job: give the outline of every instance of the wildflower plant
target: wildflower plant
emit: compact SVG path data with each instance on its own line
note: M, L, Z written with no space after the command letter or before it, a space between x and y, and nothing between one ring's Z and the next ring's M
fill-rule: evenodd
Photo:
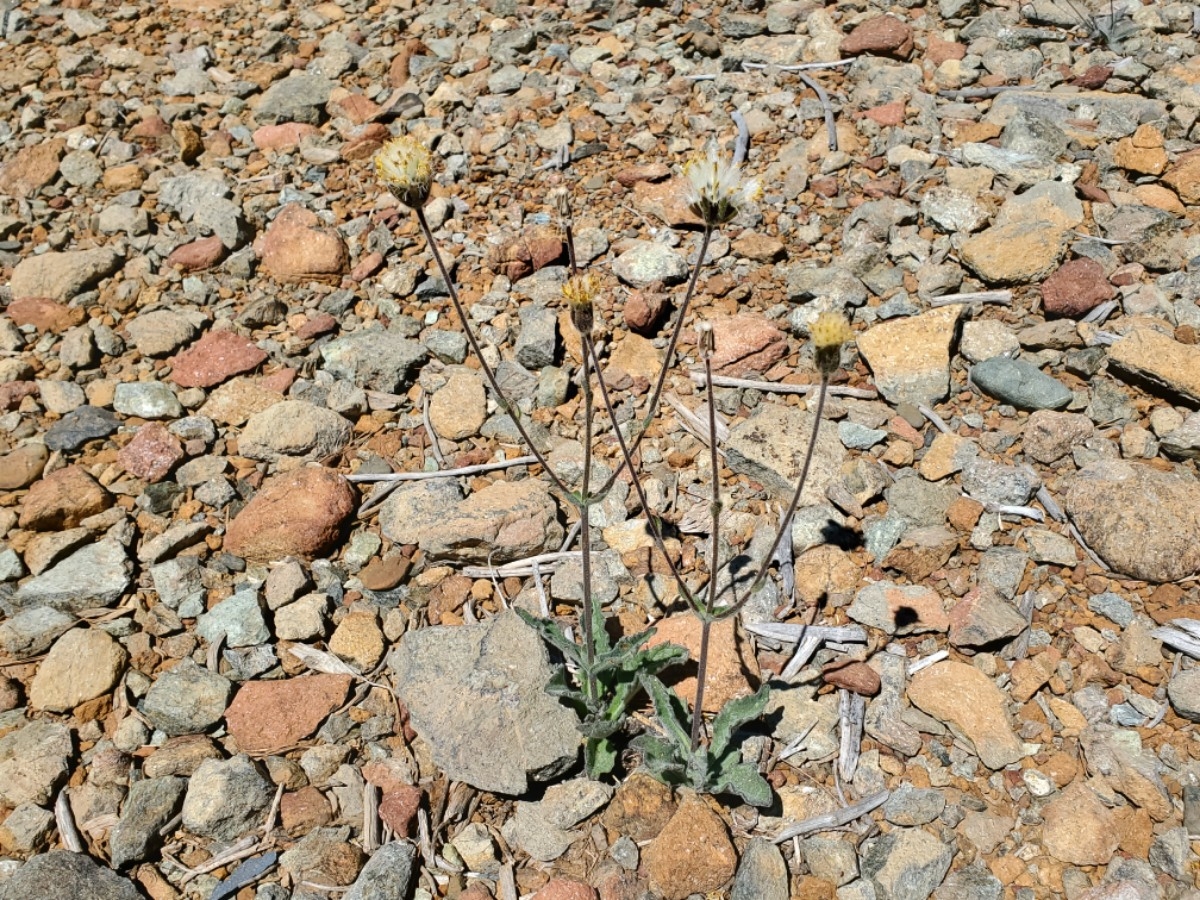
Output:
M626 430L619 426L614 401L604 378L593 332L598 328L596 301L602 287L596 274L578 269L569 193L558 188L550 198L562 224L571 269L561 292L581 346L579 381L583 414L583 463L580 483L574 491L556 473L530 435L517 408L506 398L473 330L423 212L433 183L430 152L412 138L400 137L387 142L374 160L379 178L400 201L412 209L445 284L458 319L496 397L557 490L575 508L579 516L582 574L582 598L577 636L555 622L518 611L564 659L546 689L576 711L584 737L586 769L594 778L612 771L617 761L616 735L626 723L630 705L643 688L650 695L663 735L644 734L634 742L651 772L669 783L689 783L698 790L736 793L749 803L767 805L771 790L754 765L743 762L733 737L743 725L760 717L770 698L765 684L754 695L727 702L712 721L711 736L705 739L703 712L712 625L737 613L765 582L780 541L787 535L809 472L830 380L840 364L841 347L852 337L849 324L840 314L822 313L811 328L815 362L820 374L813 429L796 488L771 548L746 593L718 603L720 492L712 364L715 345L712 329L701 323L697 348L704 365L711 472L711 544L707 588L702 595L691 589L667 550L661 526L636 472L636 455L648 427L656 415L713 234L760 195L758 180L744 177L739 164L722 156L714 143L683 166L687 204L702 222L700 249L668 339L664 360L641 418ZM701 620L695 697L690 718L685 704L658 679L661 671L688 658L685 650L668 644L647 648L653 629L612 641L606 631L603 610L592 590L590 508L602 501L625 469L648 522L650 536L683 597ZM593 486L594 422L597 407L609 416L620 452L619 463L601 484Z

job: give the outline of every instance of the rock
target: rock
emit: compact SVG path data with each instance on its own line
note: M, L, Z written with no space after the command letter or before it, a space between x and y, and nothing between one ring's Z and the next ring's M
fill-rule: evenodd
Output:
M382 330L355 331L322 346L320 350L325 370L336 377L350 381L365 388L391 393L405 391L410 385L417 369L427 358L427 350L422 344Z
M1189 414L1180 426L1163 435L1161 442L1161 448L1164 454L1173 459L1181 460L1188 459L1200 459L1200 413L1194 412Z
M946 805L946 800L941 791L934 789L925 789L914 787L909 781L903 781L889 796L883 807L884 818L893 825L909 827L927 824L940 816Z
M375 851L362 869L349 891L343 895L343 900L393 900L410 897L417 868L416 849L413 845L402 841L391 841Z
M293 71L289 76L278 81L265 90L254 110L255 121L265 124L274 124L294 122L315 125L320 123L324 109L335 86L334 82L322 76Z
M41 900L142 900L143 894L133 883L85 854L60 849L33 857L0 885L0 900L25 900L35 896Z
M29 486L40 478L49 456L48 450L45 444L39 441L23 445L0 457L0 490L8 491L19 490Z
M32 486L25 498L18 522L21 528L36 531L77 527L84 519L104 511L112 504L112 496L81 466L69 466L58 470Z
M864 54L887 56L906 61L911 54L914 46L912 29L907 23L893 16L884 15L868 19L858 24L840 44L840 51L843 56L853 56Z
M935 186L922 196L920 206L921 215L943 232L951 234L960 233L968 234L977 230L986 224L989 218L987 209L968 191L945 186Z
M252 140L256 148L263 151L288 151L297 148L305 138L315 137L320 134L319 129L310 124L295 122L285 122L278 124L260 126L252 133Z
M47 411L60 416L65 414L84 405L86 401L83 389L73 382L66 381L40 380L37 384L40 400Z
M65 332L80 325L83 321L82 310L44 297L15 298L7 307L7 312L13 323L18 326L33 325L39 333L52 332L56 334Z
M348 420L332 410L299 400L284 400L250 417L241 434L238 444L239 454L250 458L274 461L284 456L316 461L321 460L342 450L350 440L351 426Z
M795 759L813 761L823 758L836 751L838 744L837 732L839 717L837 697L832 694L817 695L815 687L804 685L784 687L777 684L772 689L766 711L769 721L777 722L772 735L786 744L802 734L807 737Z
M117 462L131 475L152 483L162 481L185 456L183 445L160 423L152 422L139 428L133 439L118 452Z
M56 638L75 624L76 618L51 607L34 606L7 617L0 625L0 649L11 656L20 658L37 655L49 648Z
M160 382L137 382L117 384L113 399L113 407L119 414L147 419L179 418L183 413L183 407L169 386Z
M227 760L205 760L198 766L189 779L182 810L182 826L196 835L224 842L232 842L258 828L275 792L256 764L243 754Z
M1104 721L1086 727L1080 735L1080 746L1087 764L1089 774L1102 777L1110 787L1123 795L1157 822L1164 821L1175 812L1170 796L1161 776L1162 765L1154 751L1144 747L1136 730L1115 728Z
M990 769L1001 769L1023 758L1025 754L1024 746L1012 730L1006 715L1004 695L986 675L968 664L952 661L942 661L922 670L912 677L908 690L908 697L913 704L930 715L950 726L972 743L981 761Z
M180 220L197 228L212 232L219 237L225 249L233 249L242 243L245 225L240 204L231 199L232 186L219 171L208 169L161 180L158 197L161 205L178 213Z
M716 713L731 699L749 695L754 692L759 675L757 662L737 638L734 619L730 617L715 624L710 630L709 645L709 666L704 699L704 711ZM656 633L646 642L648 647L671 642L687 649L692 660L698 657L701 635L701 623L693 613L686 612L669 616L656 622ZM690 707L695 696L696 679L690 676L677 678L667 677L667 682Z
M951 872L933 894L933 900L1000 900L1003 889L1001 882L985 869L980 862Z
M1093 422L1085 415L1040 409L1031 414L1026 422L1022 437L1022 447L1026 455L1038 462L1049 465L1072 452L1074 448L1090 438L1093 432Z
M64 712L109 692L121 677L127 658L126 651L105 632L95 629L76 629L67 632L57 640L47 656L41 663L30 687L29 700L33 708L55 712Z
M924 480L935 482L963 469L966 464L978 454L978 446L972 441L956 434L939 432L927 448L918 465L918 470Z
M66 141L61 138L54 138L20 149L0 170L0 193L17 198L33 197L41 188L51 183L58 175L60 161L66 147Z
M840 887L853 883L865 886L874 892L869 882L857 881L859 874L858 859L854 847L848 843L839 839L817 836L804 839L800 842L800 851L813 877Z
M867 843L860 865L863 877L873 882L880 896L897 900L922 900L929 897L946 876L955 854L954 848L944 845L934 836L919 828L899 828Z
M865 725L865 732L885 745L907 756L916 755L922 748L922 739L916 728L904 721L904 712L908 708L903 699L907 678L907 664L902 658L886 653L876 655L871 662L871 667L880 673L880 694L868 704Z
M647 241L637 241L613 261L613 271L622 281L636 288L645 288L656 282L668 285L681 283L688 277L689 267L684 258L677 252L664 244Z
M550 780L576 763L580 741L573 714L543 691L551 673L544 646L536 632L525 625L515 613L508 612L476 625L427 627L406 633L387 659L401 700L409 710L413 727L428 743L432 759L450 777L483 790L518 795L525 792L530 781Z
M531 304L521 308L518 313L520 324L520 330L514 348L514 355L518 363L530 369L538 369L554 363L557 340L557 317L555 311L539 304Z
M143 774L148 778L157 778L178 775L190 776L203 761L210 759L222 759L223 756L209 737L200 735L189 735L169 739L143 763Z
M25 258L14 268L9 284L13 298L37 297L64 302L72 300L75 296L118 270L125 259L122 253L110 248L61 252L50 252Z
M118 430L120 423L111 411L88 405L72 411L48 429L45 435L45 444L50 451L74 451L85 445L89 441L107 436Z
M789 900L789 875L787 866L778 848L772 842L756 837L750 841L743 853L729 895L730 900Z
M1119 835L1112 814L1088 785L1075 782L1048 802L1043 810L1042 842L1048 853L1060 861L1075 865L1107 865L1118 847Z
M331 611L330 597L321 593L312 593L304 596L291 603L279 607L275 612L274 621L276 637L281 640L302 641L326 638L328 626L328 617Z
M226 551L248 559L271 560L294 556L310 558L323 554L336 544L344 526L354 514L358 500L356 491L341 475L318 466L307 466L268 479L250 501L229 525L224 542Z
M201 272L216 265L224 258L226 247L219 235L213 235L206 238L201 238L178 246L168 256L163 265L188 273Z
M224 714L233 687L226 678L202 668L189 658L157 677L140 705L141 711L155 727L172 736L202 732L218 722Z
M787 349L786 335L767 319L760 316L743 314L732 317L720 317L712 320L715 348L712 359L713 371L723 375L741 378L763 373L782 358Z
M560 857L581 834L569 830L605 804L612 795L612 789L599 783L585 779L576 779L548 787L543 800L535 802L517 801L514 814L503 826L502 832L509 845L521 848L537 861L548 862Z
M26 856L45 849L55 829L55 820L53 814L33 804L23 804L8 814L0 828L0 845L12 856Z
M949 386L950 347L965 306L954 304L911 317L892 320L874 325L857 337L858 348L871 368L877 386L886 399L894 403L935 404L946 396Z
M227 647L234 648L264 644L271 639L255 588L251 587L242 589L213 606L197 620L194 633L210 644L223 638Z
M1183 203L1190 205L1200 205L1200 156L1193 154L1187 154L1170 166L1160 180L1170 186L1179 196Z
M1041 480L1030 466L1011 466L997 463L985 458L976 457L968 461L963 467L962 490L972 498L983 504L1020 505L1026 504L1041 485Z
M196 344L171 359L171 381L183 388L199 387L208 388L219 384L234 376L254 370L267 359L267 354L248 340L230 331L209 331Z
M727 462L730 468L766 486L777 499L788 502L794 492L809 440L813 419L811 413L774 403L763 403L748 419L730 429L730 437L726 444ZM826 491L839 475L847 453L832 428L825 425L820 429L809 474L799 502L801 507L823 503Z
M173 817L182 803L187 786L187 780L179 777L164 777L151 779L143 779L132 784L118 823L111 833L109 842L112 867L119 870L130 863L144 861L161 841L159 832Z
M497 481L462 500L457 484L441 478L401 485L380 508L380 525L383 535L398 544L416 544L433 559L483 564L490 560L499 563L547 551L558 545L563 535L552 498L543 482L530 479L515 482Z
M1039 281L1053 272L1066 248L1066 230L1042 221L1017 220L1001 225L994 225L968 238L963 244L961 250L962 261L986 283L996 285L1021 285Z
M1200 571L1200 487L1193 478L1159 471L1148 466L1117 460L1101 460L1085 467L1067 482L1064 495L1064 508L1091 548L1119 573L1149 581L1175 581Z
M52 568L23 583L12 598L13 604L18 608L45 606L71 612L110 606L123 596L131 581L130 564L124 547L114 539L108 538L79 550Z
M659 834L643 851L643 863L652 887L666 900L683 900L692 894L715 891L733 877L737 863L737 855L721 818L698 796L685 796L675 814Z
M264 233L254 242L254 250L260 260L263 271L282 284L297 284L318 281L336 284L349 270L349 251L344 240L335 230L321 227L321 221L316 214L299 204L289 204L281 210Z
M1041 286L1043 306L1047 314L1075 318L1082 316L1101 303L1111 299L1115 294L1115 290L1105 277L1104 270L1100 263L1088 258L1079 258L1067 262L1051 275Z
M559 877L553 877L544 886L531 896L530 900L596 900L597 892L587 883L571 879Z
M984 584L970 592L954 606L949 615L949 640L952 646L977 648L988 646L1017 637L1029 626L1024 617L1011 603L1004 600L990 584Z
M429 413L430 421L439 437L453 441L458 441L476 435L486 419L486 397L484 388L479 376L469 371L459 371L451 375L443 386L435 391L430 400Z
M1108 348L1109 363L1119 373L1134 383L1148 382L1152 386L1181 395L1193 403L1200 403L1200 346L1181 343L1151 328L1134 328L1123 338Z
M657 836L671 819L678 808L670 788L655 779L643 770L636 770L619 784L609 804L601 816L602 823L608 828L639 843L650 840Z
M317 673L306 677L267 681L251 681L242 686L225 713L227 727L241 752L258 754L277 753L294 745L315 732L328 715L344 702L352 682L349 676Z
M1200 721L1200 670L1193 669L1181 672L1170 679L1168 686L1168 694L1172 707L1178 715L1191 721Z
M877 696L881 689L880 676L864 662L858 661L828 663L822 667L822 678L826 683L855 692L865 697Z
M360 671L367 672L373 670L383 656L386 648L383 634L378 625L375 614L369 611L358 611L347 614L338 625L329 641L329 650Z
M970 375L972 383L986 394L1023 409L1061 409L1071 402L1072 394L1067 387L1028 362L1000 357L995 357L971 366Z
M74 753L70 728L60 724L46 721L33 721L0 737L0 802L11 808L28 803L48 806L56 789L65 779L68 772L68 763Z
M948 630L949 620L943 608L942 600L935 591L923 586L913 585L898 585L878 582L868 585L858 592L853 602L847 610L847 615L854 620L870 627L877 628L888 634L909 634Z

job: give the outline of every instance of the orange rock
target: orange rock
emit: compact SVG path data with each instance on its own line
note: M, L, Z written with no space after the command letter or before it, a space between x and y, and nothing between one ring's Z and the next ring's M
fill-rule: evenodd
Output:
M643 862L652 886L667 900L682 900L692 894L716 891L734 875L738 856L728 836L725 823L703 800L693 796L683 799L678 810L664 829L644 851Z
M708 665L703 708L705 712L717 713L729 700L754 693L752 682L757 683L760 674L753 654L744 651L735 634L735 616L714 623L710 632ZM648 647L666 643L674 643L687 649L693 661L697 659L701 637L701 622L692 612L668 616L656 624L656 632L648 642ZM688 676L666 681L690 705L694 700L696 687L695 666L693 662L688 664Z
M261 261L264 272L282 283L303 283L314 281L336 283L349 269L349 254L347 246L336 230L322 226L316 214L299 204L289 204L277 216L265 232L254 243L254 249Z
M82 520L105 510L112 504L112 496L81 466L76 465L57 470L44 479L33 484L24 501L19 519L20 528L31 530L43 530L72 528L80 524Z
M327 551L337 543L344 525L355 512L358 497L353 487L339 474L317 466L308 466L267 480L257 493L230 524L225 537L224 549L243 558L266 560L280 559L289 555L310 558Z
M265 125L258 128L253 132L252 139L256 148L265 151L281 151L293 149L298 146L304 137L319 135L319 130L313 125L295 122L286 122L272 125Z
M225 713L226 726L241 752L260 753L277 752L289 747L316 731L326 717L344 702L352 682L351 676L318 673L308 676L279 680L246 682L240 689Z

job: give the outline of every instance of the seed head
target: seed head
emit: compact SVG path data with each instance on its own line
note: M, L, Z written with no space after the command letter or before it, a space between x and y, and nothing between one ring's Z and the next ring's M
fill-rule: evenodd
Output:
M562 293L570 311L572 322L580 333L586 335L590 334L594 326L594 302L599 290L599 281L595 274L589 272L572 276L563 284Z
M428 149L410 135L389 139L377 153L374 159L376 171L380 180L396 198L409 207L419 209L428 199L432 183L432 159Z
M810 328L810 333L813 345L816 364L823 377L828 379L839 366L841 359L841 349L843 345L853 340L853 333L850 325L844 314L832 312L820 313Z
M757 178L743 179L740 166L722 157L719 153L715 142L711 142L705 152L695 154L683 165L683 173L687 181L686 199L691 210L709 226L718 226L730 222L741 209L762 194Z

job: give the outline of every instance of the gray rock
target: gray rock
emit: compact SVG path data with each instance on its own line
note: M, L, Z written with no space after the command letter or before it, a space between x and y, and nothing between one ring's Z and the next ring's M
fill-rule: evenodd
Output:
M791 527L792 552L794 557L798 557L809 549L829 543L839 543L846 535L846 518L835 508L827 503L798 509L793 517Z
M285 457L298 457L314 460L322 459L343 449L350 440L351 424L347 419L330 409L300 400L285 400L251 416L244 428L238 443L239 454L248 458L272 461Z
M0 885L0 900L28 900L35 897L39 900L143 900L143 894L133 883L85 854L61 850L35 856Z
M1178 715L1191 721L1200 721L1200 669L1191 669L1179 673L1170 679L1168 686L1168 694L1172 707Z
M352 862L356 869L361 865L362 855L360 850L347 842L350 832L349 827L318 827L311 830L279 857L280 868L289 876L292 882L311 881L327 883L332 880L330 876L332 871L344 872Z
M895 825L908 827L921 825L931 822L941 814L946 804L945 798L940 790L915 788L909 781L903 781L899 787L893 790L883 807L883 813L886 820Z
M1036 461L1048 465L1067 455L1081 442L1092 436L1094 426L1088 417L1077 413L1056 412L1043 409L1032 413L1026 423L1022 440L1022 448L1027 455Z
M3 824L6 851L10 854L24 856L44 849L55 829L55 820L52 813L36 805L27 803L19 806L6 817Z
M778 722L772 736L785 744L805 733L807 738L793 760L816 761L836 752L838 748L837 732L839 720L838 699L832 694L818 696L811 685L785 686L773 683L766 713L771 721L779 714Z
M934 900L999 900L1003 889L1001 882L980 864L973 864L950 873L942 884L933 893Z
M411 844L401 841L393 841L378 849L367 862L348 892L343 895L344 900L404 900L411 895L416 868L416 848Z
M416 370L427 358L426 348L420 343L382 330L356 332L323 345L320 350L325 369L336 377L349 380L362 387L391 393L402 392L410 386Z
M220 841L232 841L261 827L263 816L271 802L275 792L270 782L250 758L243 754L227 760L208 759L203 761L190 777L182 810L184 828L198 835Z
M1020 344L1016 336L1008 326L996 320L971 320L963 323L959 351L969 362L976 363L998 356L1013 356L1020 350Z
M827 267L816 267L800 264L786 269L786 289L789 300L800 301L819 299L830 304L832 308L861 307L868 300L868 291L860 279L846 269L835 266ZM803 321L803 333L807 336L807 329L811 321L806 310L795 309L788 323L794 332Z
M1181 426L1162 437L1161 448L1164 454L1174 459L1182 460L1187 459L1200 459L1200 413L1194 411L1186 418Z
M987 550L980 559L976 580L981 585L987 585L995 589L999 596L1005 600L1013 600L1024 574L1029 557L1019 549L1011 547L997 547Z
M859 874L857 854L853 845L836 837L817 836L802 840L800 844L801 853L812 874L816 877L840 886L855 880Z
M897 479L884 493L889 505L889 514L894 512L915 526L937 526L945 523L947 508L959 497L959 491L953 484L938 482L928 482L918 476Z
M332 606L330 598L322 593L311 593L277 609L274 615L275 634L279 640L304 641L326 637L328 630L328 618Z
M973 498L984 504L1022 505L1026 504L1040 486L1041 480L1029 466L1009 466L976 456L965 463L962 470L962 489Z
M428 743L433 760L448 776L483 790L520 795L527 789L530 781L550 781L571 767L577 759L580 741L573 714L543 691L551 672L542 639L514 613L506 612L482 624L426 628L407 633L387 659L402 701L408 708L415 727Z
M1061 409L1071 402L1073 394L1067 387L1029 363L1004 357L994 357L975 364L970 370L971 381L981 390L990 396L1023 409Z
M520 332L516 342L514 352L516 360L528 369L539 369L554 363L557 335L557 317L553 309L537 305L526 305L519 310Z
M128 321L125 327L134 345L143 356L156 357L169 355L195 338L198 332L199 318L180 310L168 309L159 309L137 315Z
M423 341L429 353L448 365L460 365L465 361L468 349L467 339L461 332L443 329L429 330L423 337Z
M810 438L813 416L796 408L772 403L763 403L748 419L732 428L726 447L729 468L764 484L780 501L788 502L793 494ZM809 473L800 501L801 507L825 503L825 492L839 475L847 453L834 431L826 423L819 432Z
M179 97L194 96L215 91L215 84L203 70L193 67L184 68L172 75L162 78L159 82L159 88L166 97Z
M671 247L659 243L647 241L639 241L613 261L613 271L621 280L637 288L644 288L655 282L669 285L683 282L689 274L689 268L685 259Z
M14 298L41 297L63 302L69 301L77 295L118 270L124 261L124 255L116 249L103 249L52 252L26 257L14 268L9 284Z
M1189 834L1184 827L1174 827L1156 836L1149 850L1148 861L1152 867L1179 882L1191 883L1189 858L1190 852Z
M865 732L883 744L907 756L913 756L920 752L923 740L918 730L903 719L905 708L904 691L907 680L907 664L904 658L888 653L880 653L875 656L871 665L880 674L881 692L868 703L865 721Z
M514 814L503 826L502 831L506 841L512 846L523 848L532 858L546 863L560 857L581 834L569 830L609 801L613 792L612 788L597 782L581 778L548 787L543 800L535 802L517 801Z
M114 539L107 538L79 550L50 569L22 584L13 597L12 604L18 608L48 606L70 612L77 612L85 609L110 606L122 597L132 581L130 564L124 547Z
M118 823L111 833L109 842L112 868L119 869L130 863L143 861L161 840L159 832L177 812L185 794L187 780L178 776L139 780L132 784Z
M917 585L900 585L881 581L867 585L859 591L847 611L847 615L856 622L881 630L888 634L912 634L946 629L945 623L936 628L921 620L921 616L913 611L923 606L930 606L930 588Z
M941 231L949 234L973 232L984 226L988 220L988 211L974 196L963 190L942 186L931 188L922 198L920 205L921 214Z
M113 402L113 407L116 412L145 419L160 419L175 418L183 414L183 408L171 387L161 382L132 382L116 384Z
M126 234L130 236L138 236L148 233L150 228L150 221L148 211L140 208L115 203L107 206L99 213L97 220L98 231L103 234Z
M1090 596L1088 602L1088 609L1092 612L1105 617L1123 628L1129 625L1134 616L1134 610L1127 600L1111 591Z
M321 120L325 106L336 83L322 76L294 72L287 77L275 83L265 91L254 111L255 120L261 124L274 124L282 122L298 122L317 125Z
M879 443L887 438L887 431L880 429L869 428L851 421L840 421L838 425L838 436L843 445L849 449L862 450L867 450Z
M77 450L89 441L111 435L119 429L120 423L115 414L109 410L89 405L81 407L69 413L49 428L45 435L45 443L50 451L72 451Z
M881 897L897 900L926 900L945 878L955 853L954 849L941 843L936 837L919 828L900 828L867 843L861 862L863 877L873 881Z
M240 205L232 200L232 188L219 172L207 169L201 171L162 180L158 196L160 204L178 214L182 222L189 223L201 230L207 230L218 236L225 247L231 249L237 247L245 238L245 226Z
M69 762L73 754L73 743L70 729L61 724L45 721L34 721L0 738L0 802L12 808L28 803L44 806L48 805L57 787L67 774Z
M271 639L256 587L251 585L242 587L237 593L213 606L208 612L200 616L195 627L195 634L212 645L223 635L227 646L232 648L261 645Z
M759 838L751 840L742 854L728 900L786 900L789 896L789 875L786 863L777 847L769 841Z
M57 637L75 624L76 617L47 606L34 606L20 611L0 622L0 649L16 659L39 654L49 648Z
M229 701L232 687L228 679L199 666L189 658L185 658L181 663L158 676L142 701L140 709L155 727L172 736L202 732L221 720Z

